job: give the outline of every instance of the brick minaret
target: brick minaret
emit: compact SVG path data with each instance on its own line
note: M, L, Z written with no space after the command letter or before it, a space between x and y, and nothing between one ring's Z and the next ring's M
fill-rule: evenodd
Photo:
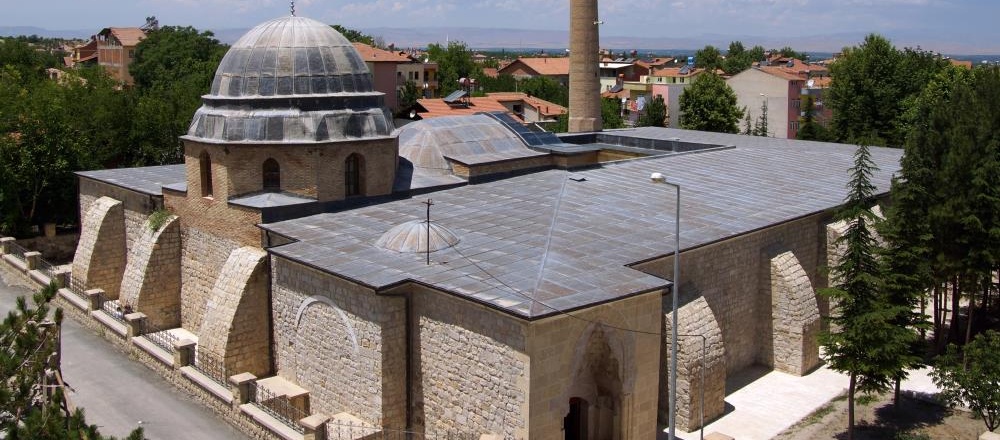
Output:
M570 0L570 42L569 117L568 132L579 132L600 131L602 127L600 99L599 62L599 41L597 0Z

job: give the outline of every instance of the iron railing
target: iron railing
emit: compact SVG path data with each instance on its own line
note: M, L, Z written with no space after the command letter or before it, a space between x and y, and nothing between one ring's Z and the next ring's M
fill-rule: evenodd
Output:
M85 291L78 280L74 280L72 272L67 273L65 283L66 281L66 288L74 294L82 299L86 300L88 299Z
M227 379L230 375L223 361L207 354L197 353L192 364L195 369L222 386L228 387Z
M335 421L331 420L325 424L327 439L332 440L362 439L367 440L476 440L479 436L466 433L456 433L450 432L434 435L426 435L412 431L388 429L357 423Z
M23 262L26 262L25 253L30 252L31 251L22 246L13 241L8 243L8 247L6 253L15 257Z
M256 382L250 382L250 402L267 413L298 432L304 433L304 428L298 424L299 420L308 416L305 412L294 406L288 397L284 395L277 395L265 387L260 385Z
M126 309L127 305L123 307L118 300L111 300L104 294L100 294L99 297L100 309L117 321L122 323L126 323L124 316L131 312Z
M55 280L56 270L57 266L50 262L40 257L37 262L37 270L38 270L52 280Z
M178 340L177 336L167 330L163 330L150 323L148 318L142 321L142 337L143 337L169 353L174 353L174 343Z

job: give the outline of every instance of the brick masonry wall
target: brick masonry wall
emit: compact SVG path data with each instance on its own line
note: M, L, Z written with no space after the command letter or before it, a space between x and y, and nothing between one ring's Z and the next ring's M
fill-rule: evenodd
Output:
M405 427L406 316L404 298L376 296L372 290L278 257L272 257L272 305L276 362L279 375L309 390L312 412L330 414L347 412L371 424L399 429Z
M217 360L223 360L228 372L249 372L259 377L269 376L271 363L269 353L270 342L269 331L267 271L267 254L258 248L243 247L233 251L222 268L206 305L206 312L199 339L199 353L205 353Z
M681 306L678 311L678 369L676 421L679 429L690 432L701 427L702 397L704 391L704 418L706 422L722 415L725 411L725 348L719 323L704 297L700 297ZM669 360L671 345L672 314L666 313L664 317L664 336L660 360L663 374L660 378L659 411L659 420L662 425L668 425L669 417ZM705 335L704 339L700 337L688 335ZM701 377L704 368L704 381Z
M73 277L72 282L74 287L84 290L96 288L104 289L108 297L112 299L118 298L126 262L126 248L124 210L121 202L108 197L101 197L91 203L81 223L81 236L72 266Z
M820 364L819 356L818 337L821 323L816 293L813 289L808 276L792 252L784 252L771 260L773 351L773 367L777 370L796 375L804 375Z
M781 252L790 251L796 255L811 284L818 288L826 285L819 269L826 264L826 248L824 226L829 220L829 214L821 213L788 222L712 244L684 251L681 257L681 304L698 296L704 296L719 322L725 346L727 375L738 372L755 364L770 365L773 354L771 350L772 332L770 268L770 259ZM672 278L672 256L634 266L638 269L668 279ZM663 312L669 313L670 303L665 301Z
M605 341L613 359L603 358L617 366L615 377L603 377L604 383L619 383L621 388L621 401L617 403L621 435L612 438L633 439L648 439L656 437L661 331L661 292L653 292L631 298L572 312L573 316L559 315L530 323L528 332L530 360L530 439L562 438L563 420L569 411L569 399L573 397L587 398L582 392L597 385L589 378L593 372L588 366L588 353L595 342L600 346ZM608 324L598 330L596 322ZM603 335L595 340L597 333ZM506 439L512 437L504 433Z
M145 224L142 233L130 249L122 285L120 302L129 305L133 311L146 314L148 322L160 329L176 328L181 324L180 296L181 288L181 241L178 217L171 216L158 230L154 230L148 220Z
M319 144L287 145L219 145L185 141L185 159L189 194L201 198L201 179L199 157L203 151L208 152L212 165L213 197L223 201L239 195L261 191L263 187L263 162L270 158L278 162L280 169L280 186L282 191L325 201L344 199L344 160L352 153L360 154L364 159L364 179L362 187L364 195L382 195L391 193L397 161L398 147L397 138L371 140L335 142Z
M526 353L527 323L510 316L446 294L415 287L412 299L414 359L413 374L414 424L423 428L428 436L450 433L482 434L487 433L499 434L504 438L527 438L529 358Z

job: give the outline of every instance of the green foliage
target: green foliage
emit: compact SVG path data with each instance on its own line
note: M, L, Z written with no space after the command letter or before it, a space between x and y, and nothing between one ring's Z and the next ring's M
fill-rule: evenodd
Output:
M942 390L940 396L953 405L966 405L981 417L989 431L995 431L1000 424L1000 333L991 330L979 335L965 346L961 353L955 345L950 345L946 353L938 358L931 373L934 383Z
M818 122L815 117L816 110L814 100L811 96L805 95L802 100L802 106L804 115L800 118L800 122L799 129L797 133L797 138L801 140L823 141L827 141L831 140L830 134L826 127Z
M917 335L906 327L898 325L899 316L910 311L899 305L892 303L885 294L881 283L882 267L878 255L878 246L872 228L876 220L870 209L874 204L875 187L871 182L871 176L877 169L870 156L869 148L863 144L856 151L845 205L836 217L847 223L847 231L837 242L844 250L837 265L833 267L832 287L821 291L832 299L831 329L821 334L820 341L825 349L825 357L831 369L849 375L849 439L853 430L854 397L856 393L878 393L889 389L895 378L905 377L905 368L911 365L906 361Z
M0 376L6 379L0 383L0 437L8 439L58 440L81 439L101 440L107 438L100 435L96 426L86 424L82 409L77 409L73 414L67 414L64 396L60 388L50 386L46 381L50 371L58 368L57 359L54 355L59 343L60 328L63 317L61 309L56 309L49 320L50 309L48 305L59 289L55 284L51 284L33 296L34 307L29 306L24 297L18 297L14 308L0 324ZM128 440L143 440L141 428L132 432Z
M218 42L210 31L200 32L191 27L175 27L167 26L151 32L137 45L135 59L130 68L136 85L133 108L134 114L130 137L131 155L124 160L131 165L177 163L182 159L181 144L178 137L186 132L194 113L201 104L201 96L209 90L216 70L227 48Z
M853 143L866 138L874 144L901 147L904 143L906 132L906 120L904 116L913 99L932 76L944 68L947 62L936 58L931 53L913 50L900 51L894 47L888 39L875 34L867 35L861 46L845 48L842 57L829 68L833 80L826 103L833 109L832 128L837 141Z
M378 47L376 44L375 37L372 36L353 29L347 28L337 24L331 25L331 27L351 42L356 42Z
M699 75L690 86L685 88L680 98L681 127L686 129L733 133L739 133L738 123L743 116L743 110L737 106L737 99L735 93L723 79L714 73L709 72Z
M563 106L568 106L568 89L560 83L552 78L541 76L523 79L519 84L521 91L544 100Z
M765 137L770 136L768 120L768 104L766 98L762 100L761 109L761 113L754 125L751 135Z
M619 99L613 98L602 98L601 103L602 125L603 129L611 129L622 128L625 126L624 121L621 116L621 104Z
M481 73L475 77L479 85L478 91L483 93L502 92L510 92L519 91L520 87L517 80L511 74L499 74L496 78L490 77Z
M150 214L149 221L149 226L150 230L154 231L159 231L167 222L172 216L172 215L168 210L164 209L159 209Z
M569 116L568 112L557 116L557 122L548 130L555 133L564 133L568 132L568 122Z
M793 50L790 46L786 46L781 49L777 50L772 50L772 54L780 54L784 57L788 58L792 58L804 61L806 61L808 58L807 54Z
M655 95L652 99L647 102L644 112L640 117L637 126L644 126L665 127L666 125L667 111L666 105L661 95Z
M462 78L473 78L482 77L481 67L472 61L472 53L464 42L452 41L445 46L438 44L429 44L427 51L429 60L438 64L438 73L439 90L443 97L460 88L458 81Z
M715 70L723 67L723 59L720 50L710 44L695 52L695 67L708 69L710 72L714 72Z
M750 68L754 61L759 61L763 56L763 47L756 46L753 53L749 51L745 50L743 43L739 41L731 42L725 59L722 63L721 67L728 75L734 75L745 70ZM759 57L754 58L757 54L756 49L759 49Z

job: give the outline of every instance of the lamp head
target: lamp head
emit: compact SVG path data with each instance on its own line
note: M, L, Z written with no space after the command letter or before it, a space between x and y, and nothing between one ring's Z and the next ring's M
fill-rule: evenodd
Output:
M666 178L663 174L658 172L655 172L650 175L650 178L651 182L656 183L664 183L666 182Z

